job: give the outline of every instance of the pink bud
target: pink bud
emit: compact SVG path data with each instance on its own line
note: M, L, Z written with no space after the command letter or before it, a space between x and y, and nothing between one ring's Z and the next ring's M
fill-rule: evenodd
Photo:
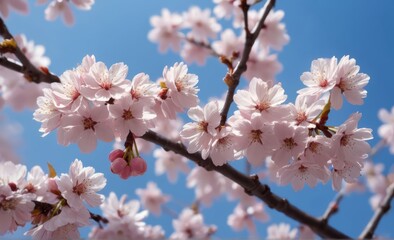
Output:
M123 158L124 152L124 151L120 149L116 149L112 151L111 152L109 155L109 159L112 163L115 159L119 158Z
M112 160L111 167L111 171L116 174L120 174L123 170L125 167L129 167L127 166L127 162L122 158L116 158L113 162Z
M145 173L147 169L147 165L145 160L144 159L140 157L135 157L137 158L133 158L130 162L130 166L132 171L130 176L136 176L141 175Z
M124 168L123 168L122 172L119 174L122 179L128 179L131 175L132 170L130 165L128 165Z

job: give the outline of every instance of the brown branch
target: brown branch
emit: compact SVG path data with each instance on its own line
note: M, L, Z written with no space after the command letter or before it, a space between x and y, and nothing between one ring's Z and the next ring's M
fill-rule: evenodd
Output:
M227 83L229 87L228 90L223 108L220 114L221 116L221 120L220 125L224 125L227 119L228 112L233 101L233 97L235 93L235 89L237 88L241 76L247 69L247 62L249 58L250 53L255 42L261 30L264 26L264 23L269 13L275 4L276 0L269 0L265 6L265 10L261 18L258 23L250 33L248 28L247 32L246 30L245 39L246 37L244 47L241 58L236 67L232 75L231 76L232 80L231 85ZM248 10L247 6L242 8L244 15L244 19L247 19L247 14ZM247 22L247 20L243 20Z
M381 219L384 215L384 214L388 212L390 208L390 203L391 201L394 197L394 183L392 183L387 189L387 194L381 203L379 207L375 212L373 216L359 237L361 239L368 239L372 238L375 231Z
M52 73L42 71L35 67L25 55L21 49L17 46L16 46L14 54L22 64L22 71L18 71L18 72L22 72L28 80L36 83L43 82L51 83L54 82L60 82L60 80L56 75L50 74ZM0 16L0 35L5 39L14 39L13 35L10 33L4 22L2 18ZM3 66L7 67L9 66L14 67L16 66L10 65L6 65L2 64ZM8 69L15 70L14 68L10 68Z
M159 135L152 131L149 131L142 136L143 139L154 143L161 146L166 150L170 150L187 158L209 171L213 170L232 180L244 188L245 192L258 198L266 203L271 208L283 213L289 217L308 226L317 234L324 238L350 238L348 236L322 221L311 216L298 208L279 196L271 192L269 186L261 183L256 175L248 176L243 174L228 164L221 166L215 166L210 158L204 160L199 153L188 153L184 145L169 140Z
M7 57L2 56L1 58L0 56L0 65L9 69L23 74L24 72L24 68L19 63L13 62L6 58Z
M321 218L321 221L328 223L329 220L332 215L338 212L340 202L341 202L344 196L344 194L341 190L335 197L334 200L329 203L329 205L326 210L324 214Z
M184 40L199 47L204 48L210 51L213 56L220 58L222 56L214 50L210 44L202 41L197 41L194 39L189 37L185 37Z

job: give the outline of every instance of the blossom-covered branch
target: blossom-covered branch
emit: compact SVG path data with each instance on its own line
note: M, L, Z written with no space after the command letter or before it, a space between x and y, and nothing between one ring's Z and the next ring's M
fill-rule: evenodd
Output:
M361 239L368 239L372 238L377 227L382 217L389 211L390 207L391 200L394 198L394 183L392 183L387 189L387 194L383 200L380 205L376 210L373 216L359 237Z
M210 157L204 160L199 153L190 154L182 144L173 142L151 131L149 131L141 137L146 140L162 146L165 150L169 150L186 157L199 165L209 171L213 170L218 172L242 186L247 193L255 196L262 200L271 208L283 213L293 219L307 225L320 236L327 238L350 238L350 237L327 224L327 226L324 222L313 217L304 212L293 205L286 200L271 192L269 186L264 184L261 184L257 176L247 176L243 174L227 164L220 166L215 166Z
M39 69L30 62L30 61L26 56L23 51L16 43L13 47L12 53L16 56L22 65L22 69L18 68L15 64L11 64L9 61L1 60L0 63L3 66L19 72L23 73L24 75L29 81L37 83L44 82L48 83L55 82L60 82L60 79L55 75L50 73L47 68ZM4 22L0 16L0 35L5 39L13 40L14 38L12 34L9 31Z
M247 70L247 62L253 46L260 32L264 25L264 22L272 8L274 7L276 0L269 0L265 6L265 10L259 22L251 32L248 30L245 37L246 39L244 46L243 52L240 60L236 66L233 73L226 76L227 81L226 82L229 86L224 105L221 111L221 125L225 124L230 107L233 101L234 94L237 87L242 74ZM247 19L247 7L242 7L245 18L243 18ZM246 1L242 1L242 5L246 5ZM245 26L249 22L245 19Z

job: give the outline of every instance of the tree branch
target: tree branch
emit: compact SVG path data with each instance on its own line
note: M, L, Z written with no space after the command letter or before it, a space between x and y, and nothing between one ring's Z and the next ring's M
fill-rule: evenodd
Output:
M321 218L321 221L328 223L330 217L337 212L338 212L339 206L340 203L344 196L344 194L341 190L335 197L334 200L329 203L329 205L326 210L324 214Z
M381 203L379 207L375 212L373 216L359 237L361 239L368 239L372 238L375 231L381 219L384 215L384 214L388 212L390 208L390 203L391 201L394 197L394 183L390 183L392 184L387 188L387 194Z
M279 196L271 192L269 186L261 183L256 175L250 176L246 176L228 164L224 164L223 166L215 166L210 157L204 160L199 153L188 153L184 145L180 143L176 143L161 136L152 131L147 131L141 138L161 146L166 150L170 150L187 158L209 171L216 171L235 182L244 188L245 192L258 198L266 203L271 208L283 213L289 217L308 226L317 234L324 238L351 238L348 236L322 221L311 216L298 208Z
M249 58L250 53L255 42L260 32L264 25L264 23L269 13L275 4L276 0L269 0L265 6L265 10L261 18L258 23L254 28L252 32L249 32L249 28L246 32L245 37L246 38L244 47L241 58L236 66L234 71L231 75L231 83L226 82L229 86L224 105L222 110L220 114L221 116L221 120L220 125L224 125L227 119L228 112L233 101L233 97L235 93L235 90L239 84L240 77L247 69L247 62ZM248 8L241 5L242 11L243 9L244 18L247 19L247 13ZM248 24L246 20L245 20L246 24Z
M19 72L23 73L28 80L36 83L45 82L49 83L56 82L60 82L60 81L59 77L48 72L46 72L42 71L35 67L25 55L23 51L18 47L20 46L16 46L15 50L14 55L18 58L22 65L22 71L18 71ZM4 22L2 18L0 16L0 35L5 39L14 39L13 35L10 33ZM1 65L6 67L10 66L9 69L14 70L16 71L15 69L15 65L7 65L1 64ZM3 62L4 64L4 60L2 60ZM19 67L18 70L20 70Z

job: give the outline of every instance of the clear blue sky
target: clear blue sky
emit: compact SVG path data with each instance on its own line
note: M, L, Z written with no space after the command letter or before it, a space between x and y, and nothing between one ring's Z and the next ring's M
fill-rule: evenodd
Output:
M352 106L346 103L342 110L332 112L332 122L337 123L346 119L352 112L359 111L364 114L359 126L373 128L375 139L370 142L372 146L379 141L376 131L380 124L376 114L380 107L390 109L394 102L392 92L394 88L392 73L394 66L394 21L393 17L394 1L341 0L321 1L306 0L290 1L277 0L277 8L286 11L284 21L291 39L289 44L279 54L279 59L285 69L278 75L277 80L282 82L290 101L295 99L297 90L303 87L299 77L305 71L309 71L311 61L316 58L349 55L357 60L362 72L370 75L371 79L367 87L368 96L363 106ZM159 15L163 6L178 12L187 10L190 6L198 4L202 7L212 7L211 1L170 0L130 1L113 0L109 1L97 1L90 12L74 11L77 23L72 27L66 27L62 21L48 22L44 20L44 7L35 5L34 1L30 1L30 15L24 16L13 13L6 23L13 34L24 33L28 38L46 46L46 55L51 58L50 71L60 75L63 71L75 67L86 54L94 54L98 60L110 65L117 62L125 62L129 67L129 78L140 72L146 72L153 79L160 77L164 66L181 60L177 54L171 53L161 55L157 50L157 46L147 40L147 34L150 29L149 18L153 15ZM71 161L78 158L106 174L108 181L104 194L114 191L119 195L125 193L134 198L134 188L146 187L146 182L154 178L165 193L170 194L176 201L168 205L178 212L183 204L192 202L193 192L185 187L185 178L181 177L175 186L167 184L165 177L155 178L153 159L149 158L148 173L144 176L123 181L110 173L107 155L111 148L111 144L99 144L98 149L91 154L81 154L76 146L65 147L57 145L55 133L41 139L39 131L39 124L32 120L32 112L13 113L8 109L4 109L10 120L19 122L24 126L22 146L18 149L24 163L31 167L37 164L44 166L49 160L59 172L66 172ZM344 199L339 213L332 218L332 224L350 236L357 237L372 215L372 211L368 202L369 194L361 194L357 193ZM277 187L271 184L274 191L313 215L320 216L335 195L329 183L325 186L320 185L313 189L306 187L301 191L295 193L290 187ZM212 58L202 67L190 64L189 71L199 75L200 98L205 101L210 97L221 97L226 88L222 81L226 69L217 60ZM212 208L203 209L206 223L217 225L219 230L215 236L222 238L244 238L248 236L247 231L235 233L226 226L227 217L233 210L235 203L227 203L223 197L215 202ZM392 210L382 221L377 233L387 237L394 237L393 226L394 214ZM146 221L150 224L161 224L165 229L168 236L172 232L171 217L165 216L159 218L152 216ZM385 148L375 157L374 161L386 163L386 172L392 165L393 158ZM295 228L298 224L279 213L268 210L272 223L287 222ZM261 237L266 237L266 224L258 224L258 230Z

